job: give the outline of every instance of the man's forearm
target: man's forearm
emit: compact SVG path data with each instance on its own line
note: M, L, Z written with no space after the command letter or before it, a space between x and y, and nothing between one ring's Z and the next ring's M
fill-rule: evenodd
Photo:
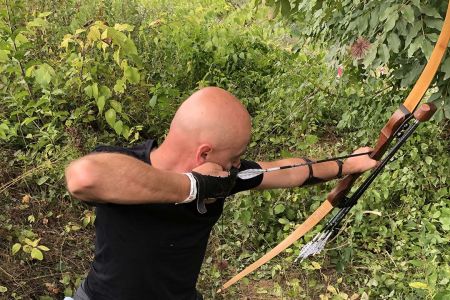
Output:
M292 168L273 172L265 173L261 185L256 188L258 189L285 188L289 188L301 186L307 181L310 173L308 166L302 166L300 167ZM312 165L312 175L317 178L323 179L324 181L336 178L339 168L336 162L331 161ZM274 167L306 163L305 159L299 158L291 158L270 162L258 162L263 169ZM347 175L345 164L343 165L343 175Z
M66 168L66 177L68 190L75 197L83 201L104 202L122 204L167 203L174 203L183 201L189 194L190 188L190 182L188 177L183 174L159 170L152 167L132 157L123 154L111 153L100 153L88 155L73 162Z
M310 174L315 178L325 181L336 178L339 173L339 164L335 161L329 161L311 165L313 173L310 173L308 166L304 166L266 173L264 175L263 181L256 189L284 188L301 186L307 183ZM377 161L374 160L367 155L362 155L348 158L343 161L342 170L342 176L357 173L361 173L373 168L377 165ZM272 162L259 162L259 165L264 169L275 167L305 163L306 161L301 158L289 158ZM363 147L353 152L353 154L362 153L372 151L371 147Z

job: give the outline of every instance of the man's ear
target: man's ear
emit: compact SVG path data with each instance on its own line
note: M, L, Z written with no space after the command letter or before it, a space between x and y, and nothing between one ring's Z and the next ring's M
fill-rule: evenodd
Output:
M212 148L210 144L201 144L197 149L196 156L196 160L199 165L200 165L206 162L208 157L212 149Z

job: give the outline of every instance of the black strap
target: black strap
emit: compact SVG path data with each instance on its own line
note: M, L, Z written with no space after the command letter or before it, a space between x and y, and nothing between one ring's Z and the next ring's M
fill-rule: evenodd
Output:
M339 167L338 171L337 178L342 178L343 176L342 171L343 173L343 161L342 161L338 159L339 160L336 160L337 165L338 163L338 169Z
M302 159L306 161L308 163L311 163L309 164L308 164L309 172L307 180L304 181L302 185L312 185L324 182L325 180L314 176L313 169L312 165L313 161L306 157L302 157Z
M311 163L315 163L313 161L306 157L302 157L303 161L304 160L308 163L309 172L307 180L306 179L302 185L312 185L320 183L327 181L327 180L315 177L313 172L313 168ZM342 161L338 159L336 160L335 160L338 165L339 169L338 170L337 178L342 178L343 176L342 171L343 173L343 161Z

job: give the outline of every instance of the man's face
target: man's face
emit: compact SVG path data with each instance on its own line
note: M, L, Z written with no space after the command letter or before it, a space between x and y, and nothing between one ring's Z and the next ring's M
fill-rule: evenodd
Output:
M232 167L239 168L241 163L241 156L246 152L247 142L243 145L239 145L234 147L232 146L226 148L220 149L214 149L209 153L207 161L212 162L218 164L222 166L224 170L230 170Z

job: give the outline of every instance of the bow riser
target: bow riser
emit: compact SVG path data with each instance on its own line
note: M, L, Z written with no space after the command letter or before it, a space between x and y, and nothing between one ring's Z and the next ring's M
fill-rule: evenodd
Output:
M396 110L387 123L382 129L374 150L370 156L376 160L382 159L381 158L386 151L388 146L394 138L397 131L405 120L411 113L401 106L400 108ZM339 205L348 193L355 182L359 177L362 173L356 173L354 174L348 175L341 180L338 184L327 196L327 200L331 203L336 207Z

